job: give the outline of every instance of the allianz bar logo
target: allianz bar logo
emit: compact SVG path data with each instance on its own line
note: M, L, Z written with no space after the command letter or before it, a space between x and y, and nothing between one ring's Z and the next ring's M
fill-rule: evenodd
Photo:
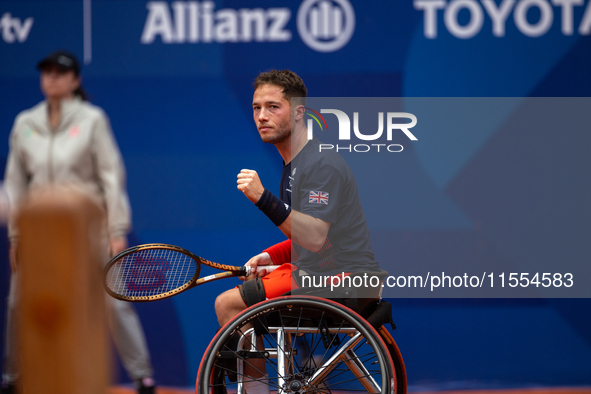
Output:
M244 8L236 9L230 8L216 9L214 1L151 1L146 4L148 12L140 40L141 44L152 44L158 40L165 44L280 42L287 42L293 40L293 33L288 27L292 14L291 9L286 7L260 8ZM312 49L321 52L332 52L341 49L350 41L355 29L355 12L349 0L304 0L297 10L296 23L298 33L303 42Z

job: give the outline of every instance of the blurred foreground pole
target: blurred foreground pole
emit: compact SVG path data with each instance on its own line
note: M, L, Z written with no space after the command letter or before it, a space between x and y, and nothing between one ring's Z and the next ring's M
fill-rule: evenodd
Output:
M19 341L22 366L21 394L104 394L107 388L109 371L104 293L101 283L101 260L106 253L103 228L104 211L85 195L68 189L52 189L42 191L31 196L21 210L18 219L20 237L18 246L20 279Z

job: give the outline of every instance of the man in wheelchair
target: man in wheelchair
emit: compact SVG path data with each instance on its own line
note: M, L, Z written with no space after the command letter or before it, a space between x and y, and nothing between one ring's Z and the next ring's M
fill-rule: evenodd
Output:
M287 240L270 247L247 261L253 272L242 284L219 295L214 306L221 327L234 320L233 333L227 340L229 344L217 351L217 357L226 358L231 362L218 361L218 372L224 370L230 381L238 374L248 378L238 383L238 391L250 393L287 392L313 392L312 385L320 392L326 392L317 385L327 386L328 372L337 373L329 367L318 368L313 358L320 341L308 343L308 348L297 348L291 341L300 340L300 347L304 338L303 320L315 330L308 333L320 337L327 354L338 344L352 342L346 350L334 351L350 370L357 368L354 376L368 392L383 392L382 384L369 381L370 372L364 367L355 367L353 349L359 342L354 343L349 339L366 329L366 337L374 335L356 318L343 318L340 307L325 301L326 307L303 305L299 308L289 304L276 305L273 313L259 312L255 318L236 324L236 316L261 301L276 299L287 294L319 295L324 298L335 299L368 318L376 309L385 272L380 270L372 250L365 216L359 199L356 181L349 167L339 154L331 150L320 151L317 138L309 139L304 119L307 90L301 78L290 70L274 70L259 74L254 82L253 115L262 142L274 144L284 161L278 198L263 186L255 170L244 169L238 174L237 187L286 235ZM340 283L356 278L360 275L376 275L380 280L370 287L339 286L338 291L330 292L336 281ZM279 350L262 352L266 333L283 342L268 345ZM373 323L378 330L384 322L391 322L390 308ZM294 359L298 351L300 357L308 353L306 365L296 365ZM307 286L320 277L328 287ZM262 267L271 264L282 266L268 274ZM237 358L244 362L237 372L231 366ZM224 350L246 349L243 353L230 355ZM369 344L372 352L381 345L376 343ZM268 361L272 358L278 360L269 367ZM258 338L244 335L247 330ZM255 356L253 350L263 355ZM223 379L217 383L225 385Z

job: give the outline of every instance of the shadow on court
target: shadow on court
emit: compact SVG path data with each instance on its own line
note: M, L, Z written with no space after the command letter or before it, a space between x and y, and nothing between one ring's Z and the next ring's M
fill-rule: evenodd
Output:
M418 394L436 393L439 394L591 394L591 387L565 387L563 388L533 389L521 389L499 390L469 390L426 392L412 392ZM195 392L193 388L182 388L160 387L157 390L157 394L192 394ZM110 388L108 394L135 394L136 392L131 388L120 387L119 386Z

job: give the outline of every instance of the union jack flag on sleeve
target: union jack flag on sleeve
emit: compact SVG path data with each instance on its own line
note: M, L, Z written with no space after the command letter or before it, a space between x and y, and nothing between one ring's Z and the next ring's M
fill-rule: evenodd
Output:
M328 192L318 191L310 191L309 194L309 203L313 203L320 204L328 205L329 201L329 194Z

